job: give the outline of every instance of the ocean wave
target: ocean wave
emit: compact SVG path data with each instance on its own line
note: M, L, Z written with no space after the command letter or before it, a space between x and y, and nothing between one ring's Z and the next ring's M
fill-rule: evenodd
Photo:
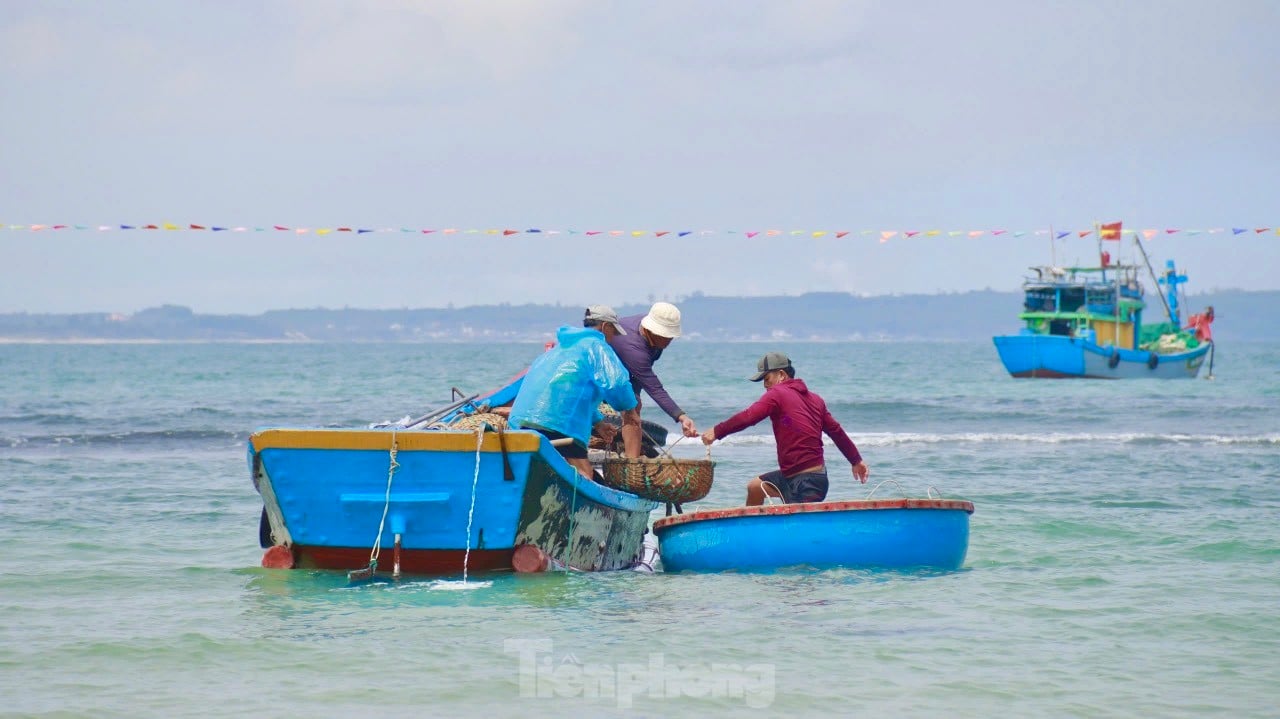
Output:
M1280 444L1280 434L1239 435L1170 433L1106 433L1090 432L1068 433L1064 432L1052 433L959 432L953 433L910 433L858 433L849 435L859 447L878 447L917 444L983 444L996 443L1065 444L1161 444L1184 445L1195 444L1263 446ZM729 446L775 445L773 435L751 434L747 435L733 435L717 442ZM829 438L824 437L824 445L834 445Z
M230 444L247 441L250 433L224 430L196 430L164 430L99 433L69 433L8 436L0 435L0 446L8 446L12 448L33 448L59 446L127 447L181 443L192 444L203 444L207 443Z

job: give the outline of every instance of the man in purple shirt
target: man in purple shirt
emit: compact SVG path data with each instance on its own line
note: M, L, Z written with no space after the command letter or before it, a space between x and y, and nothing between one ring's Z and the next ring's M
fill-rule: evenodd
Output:
M757 364L757 372L750 380L764 382L765 394L748 408L724 421L702 435L702 441L706 445L758 423L767 417L771 418L780 469L758 476L749 482L746 504L750 506L763 504L765 495L782 498L786 503L819 502L826 498L828 481L824 460L822 434L828 435L852 466L853 476L865 485L869 470L853 442L828 410L823 398L809 390L803 381L795 378L795 371L788 356L779 352L769 352Z
M693 420L668 395L652 366L661 356L666 347L681 334L681 317L679 309L667 302L656 302L646 315L635 315L622 318L619 323L626 333L608 337L608 342L629 372L637 402L634 408L621 413L624 452L627 457L640 457L642 449L642 427L640 419L640 396L643 389L660 408L681 425L685 437L699 436Z

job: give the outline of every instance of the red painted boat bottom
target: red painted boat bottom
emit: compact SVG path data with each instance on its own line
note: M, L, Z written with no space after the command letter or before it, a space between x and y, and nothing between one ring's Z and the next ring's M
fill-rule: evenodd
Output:
M370 558L370 548L324 547L294 545L292 549L296 568L350 571L368 567ZM401 548L400 568L401 574L426 575L449 575L462 573L465 550L426 550ZM513 549L502 549L472 549L466 559L468 572L512 571ZM392 552L385 551L381 553L377 573L390 576L393 569Z
M970 502L963 500L901 498L878 500L855 500L811 503L776 504L703 510L664 517L654 522L654 531L675 525L702 520L757 516L798 514L805 513L889 509L936 509L963 510L972 515L975 506Z

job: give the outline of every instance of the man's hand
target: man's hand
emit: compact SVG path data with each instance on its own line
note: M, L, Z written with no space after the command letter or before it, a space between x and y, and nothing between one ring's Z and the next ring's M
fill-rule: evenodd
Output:
M607 446L612 443L618 432L618 427L607 421L603 421L594 425L593 433L603 439Z
M716 439L714 428L709 430L701 435L701 440L704 445L711 445Z
M682 414L679 419L682 429L684 437L695 437L699 434L691 417L686 414Z
M863 484L867 483L867 478L869 473L869 469L865 463L860 461L858 464L852 466L852 475Z

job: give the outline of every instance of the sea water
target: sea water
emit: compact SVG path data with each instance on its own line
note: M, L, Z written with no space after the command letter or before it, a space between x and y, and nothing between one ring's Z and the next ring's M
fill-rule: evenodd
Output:
M1223 340L1211 381L1018 380L1006 376L989 340L960 343L711 343L679 339L656 366L674 397L704 429L748 405L762 388L744 379L764 351L784 350L861 449L873 473L867 486L854 483L845 460L827 443L832 499L926 495L972 500L971 539L964 570L949 573L795 569L725 574L568 573L438 578L350 585L342 572L261 570L257 531L261 502L251 485L244 450L249 432L264 426L356 427L420 414L449 401L452 387L469 394L497 387L542 350L538 344L188 344L0 345L0 713L20 715L212 717L730 715L1005 716L1276 716L1280 705L1280 346ZM777 465L766 423L715 444L716 484L701 506L739 505L748 479ZM674 424L646 403L646 417L672 426L673 454L704 457L697 440L675 441Z

